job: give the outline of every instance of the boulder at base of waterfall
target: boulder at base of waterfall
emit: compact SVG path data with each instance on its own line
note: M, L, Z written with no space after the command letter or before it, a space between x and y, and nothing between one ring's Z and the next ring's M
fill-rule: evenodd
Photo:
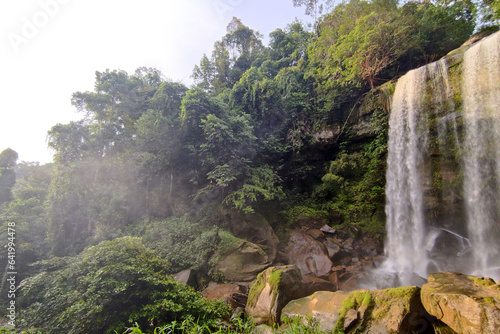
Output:
M309 295L317 291L336 291L337 289L336 285L333 283L329 281L316 277L312 275L303 275L302 278L302 288L304 291L304 296Z
M256 281L250 290L246 307L246 313L254 320L256 324L268 324L272 325L279 322L282 308L291 300L300 298L305 296L303 289L301 287L302 275L296 266L292 265L282 266L272 267L267 269L258 275Z
M242 289L239 285L235 284L220 284L213 282L211 282L208 287L201 291L202 295L207 299L211 300L212 299L216 299L223 300L229 304L233 309L235 309L240 306L244 306L236 299L232 297L235 296L243 295Z
M217 270L223 275L226 280L234 282L248 282L254 280L260 272L269 267L274 259L274 254L269 254L259 245L246 241L241 241L230 254L217 263Z
M333 331L334 328L340 317L340 311L344 302L350 294L343 291L332 292L326 291L318 291L311 295L300 299L294 300L287 304L282 310L281 319L282 322L292 322L298 317L307 326L311 321L319 326L318 329L325 331Z
M358 290L350 292L339 291L335 292L329 292L319 291L310 296L292 301L283 308L281 321L292 320L299 317L305 325L311 320L318 325L320 330L347 333L409 333L416 332L420 333L433 332L431 323L432 317L427 314L420 301L420 287L405 287L382 290Z
M265 218L257 214L247 215L233 209L228 209L222 206L219 209L219 215L221 216L221 220L230 226L231 232L237 237L245 239L253 243L265 246L269 248L269 251L275 251L279 243L279 240L272 228Z
M329 257L327 251L322 243L316 240L306 233L300 230L292 230L290 233L290 237L287 248L287 252L290 263L295 264L299 269L303 275L307 275L311 274L317 277L328 276L332 267L332 262Z
M500 285L496 284L492 279L471 276L467 276L462 274L449 272L429 274L428 283L423 285L421 295L422 302L427 311L455 331L459 333L498 333L500 326Z

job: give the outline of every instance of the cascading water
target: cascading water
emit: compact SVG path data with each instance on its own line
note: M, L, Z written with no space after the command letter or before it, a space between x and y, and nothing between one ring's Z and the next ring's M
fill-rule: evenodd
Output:
M450 91L446 74L446 61L442 60L409 72L398 81L392 102L389 124L389 147L386 193L387 235L386 249L387 261L384 263L382 273L393 273L389 285L407 285L418 284L428 273L429 260L426 244L429 240L424 211L424 191L430 181L430 172L426 167L428 163L425 158L429 151L429 114L421 111L430 107L435 108L434 114L438 114L444 109L449 109L448 103ZM438 127L442 133L446 127L446 123ZM383 280L387 283L389 278L385 276Z
M424 103L420 92L425 91L427 68L421 67L408 73L398 81L392 103L392 110L389 123L389 147L386 194L387 235L386 252L388 259L385 264L387 271L396 273L399 280L398 285L410 285L413 273L425 275L425 265L427 261L427 256L423 247L425 232L423 212L423 194L421 183L422 158L428 146L428 122L424 113L420 112Z
M500 80L500 34L496 33L471 47L464 55L464 67L462 84L464 111L465 140L464 169L464 197L467 215L467 223L469 237L473 245L474 273L500 277L500 246L499 242L500 216Z
M374 272L382 286L400 286L421 284L431 271L454 270L470 274L489 275L496 279L500 278L500 174L500 32L484 39L466 51L462 65L461 88L462 110L455 110L454 95L448 79L448 65L444 59L409 72L398 80L391 106L386 194L387 236L385 250L387 260ZM450 165L463 170L454 174L457 181L463 176L461 191L443 189L440 195L432 194L438 187L434 183L451 181ZM428 199L432 196L440 198L445 210L436 210L437 205ZM463 135L459 135L457 118L461 124ZM440 212L434 216L433 211Z

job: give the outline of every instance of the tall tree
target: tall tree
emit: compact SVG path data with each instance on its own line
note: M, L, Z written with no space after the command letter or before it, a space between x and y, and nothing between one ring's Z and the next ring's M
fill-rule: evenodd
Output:
M193 71L193 78L199 87L209 92L220 94L225 88L231 88L236 83L246 70L252 66L253 61L257 58L264 48L261 40L262 36L258 33L243 24L240 19L234 17L227 27L227 33L221 40L216 42L210 60L205 54L202 58L199 65L196 65Z
M318 0L293 0L293 4L296 8L297 7L305 6L305 11L306 15L309 15L313 17L316 22L318 18L320 14L322 14L325 9L325 7L327 8L332 4L333 0L328 0L324 1Z
M18 159L18 153L10 148L7 148L0 153L0 204L6 203L12 201L12 189L16 183L16 174L14 168Z

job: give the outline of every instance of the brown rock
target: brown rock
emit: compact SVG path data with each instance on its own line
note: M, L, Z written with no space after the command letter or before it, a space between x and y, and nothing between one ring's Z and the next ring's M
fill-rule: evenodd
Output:
M329 258L323 244L314 239L306 233L300 230L292 230L290 233L291 236L287 247L287 251L290 263L292 263L296 265L303 275L307 275L312 274L318 277L325 276L329 274L333 264Z
M336 232L336 230L331 227L330 226L325 224L324 226L320 228L320 231L324 232L322 233L335 234Z
M352 291L356 290L360 288L362 282L364 282L364 276L360 275L353 275L350 273L346 273L340 277L339 290L346 291Z
M310 275L306 275L302 276L302 285L305 295L309 295L315 292L320 291L336 291L337 289L336 285L329 281Z
M349 309L346 313L344 323L344 329L345 331L349 331L357 322L359 318L358 313L357 311L353 309Z
M246 241L242 241L235 250L234 250L222 260L218 262L217 267L218 271L224 275L225 279L232 281L253 281L259 273L270 266L274 258L273 256L268 254L260 245L254 244Z
M411 333L416 332L423 333L427 330L432 330L430 318L420 302L420 289L415 286L395 289L379 290L359 290L348 293L343 291L331 292L317 292L310 296L293 301L286 305L282 312L282 319L299 317L305 323L309 317L319 325L319 329L327 332L334 331L349 333Z
M337 254L341 251L341 246L332 239L328 237L324 243L324 244L328 252L328 255L331 259Z
M282 321L291 320L298 317L307 325L309 316L310 318L319 325L319 329L323 331L332 331L340 317L339 312L345 299L348 297L348 293L341 291L334 292L322 291L318 291L310 296L292 301L283 308L281 317Z
M492 279L464 275L459 273L443 272L429 275L428 283L423 285L421 295L422 303L427 311L455 331L459 333L498 333L500 326L500 285L496 284Z
M329 281L336 287L336 291L337 290L341 289L339 287L340 280L339 279L339 272L332 272L329 276Z
M342 272L346 269L345 268L344 266L336 266L332 267L331 271L334 272Z
M267 324L272 325L280 321L282 308L289 302L294 299L300 298L305 295L301 285L302 280L302 276L298 268L293 265L286 266L272 267L259 274L256 281L250 290L246 307L246 312L254 320L256 324Z
M323 232L317 229L309 229L305 232L313 238L317 240L324 239L325 236Z
M276 250L279 240L274 231L266 219L256 214L248 215L243 214L235 210L226 209L221 207L219 213L230 226L231 232L236 236L247 240L253 243L268 246L269 249Z
M208 287L201 292L204 297L208 299L218 299L223 300L230 304L233 309L234 309L242 304L232 296L236 294L241 294L241 289L238 285L234 284L223 284L211 283Z
M232 293L230 297L231 299L231 305L234 305L237 307L241 307L244 309L247 303L248 296L247 294L239 293ZM235 308L234 306L232 307Z

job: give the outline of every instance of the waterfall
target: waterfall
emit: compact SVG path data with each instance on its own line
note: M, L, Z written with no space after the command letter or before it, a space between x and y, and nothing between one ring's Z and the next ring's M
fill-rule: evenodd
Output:
M481 40L464 53L459 87L462 105L456 106L453 100L457 95L450 87L447 64L445 59L427 65L409 72L398 80L392 101L389 125L386 195L387 234L385 248L386 261L375 272L375 279L387 286L402 286L418 284L432 271L447 270L461 271L465 273L500 278L500 173L500 32ZM435 173L442 176L453 165L462 172L455 175L458 181L463 174L461 191L448 190L441 198L452 198L449 203L440 203L442 208L437 218L432 215L432 201L427 201L435 190L432 183L436 181ZM446 206L452 202L457 202L453 209ZM463 136L459 137L459 125L462 129ZM436 134L431 134L433 128Z
M499 245L500 213L499 191L500 185L500 34L497 33L484 39L469 49L464 55L462 87L463 96L465 133L464 150L464 198L467 215L468 234L473 246L473 253L474 261L473 265L474 273L495 276L489 269L500 266L500 249Z
M384 269L396 274L398 282L393 284L400 285L411 285L414 276L426 277L429 259L425 248L426 236L426 229L424 215L424 194L423 185L429 178L423 171L425 162L424 158L428 151L429 141L429 119L426 113L421 112L424 108L426 95L434 92L438 94L442 94L442 89L427 89L427 81L437 82L445 64L440 63L432 66L421 67L411 71L398 80L391 105L391 113L389 121L389 145L386 193L387 237L385 250L387 258Z

